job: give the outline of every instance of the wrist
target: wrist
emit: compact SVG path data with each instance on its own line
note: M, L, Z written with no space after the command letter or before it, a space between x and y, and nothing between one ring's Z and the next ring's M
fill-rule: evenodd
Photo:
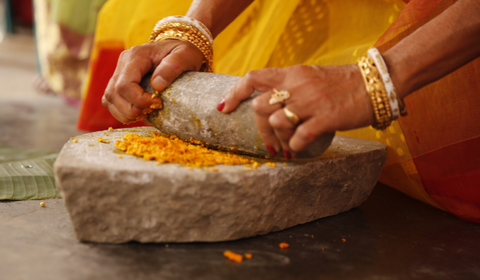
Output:
M194 0L191 5L186 15L195 19L203 23L211 32L214 39L219 34L244 10L254 1L252 0L238 0L234 1L212 0Z
M169 16L157 22L150 36L150 42L159 42L171 39L182 41L190 43L201 51L204 57L204 61L203 65L200 69L200 71L212 72L213 46L212 48L213 38L211 33L204 24L193 18L184 16Z
M220 33L214 28L215 26L214 21L211 15L205 13L199 12L198 13L198 9L190 9L185 16L193 18L197 20L203 24L211 33L214 39Z
M362 112L361 117L360 126L367 126L374 125L375 119L374 108L370 98L369 94L366 89L360 68L356 65L351 65L352 81L354 81L354 88L355 88L354 92L356 93L355 97L354 102L360 111Z
M389 71L390 76L397 92L397 96L401 99L403 99L407 96L414 91L415 65L410 64L407 58L400 55L395 54L394 52L389 50L390 51L385 52L382 56Z

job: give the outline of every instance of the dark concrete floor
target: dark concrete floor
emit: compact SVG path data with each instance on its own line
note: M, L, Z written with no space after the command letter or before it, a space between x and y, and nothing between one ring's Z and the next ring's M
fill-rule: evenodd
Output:
M39 201L0 202L0 279L315 279L480 279L480 226L463 221L449 214L408 197L388 187L379 184L368 200L359 207L339 215L322 219L275 233L230 242L178 244L144 244L134 243L118 245L83 243L76 240L68 215L61 199L46 200L46 208L39 208ZM225 249L240 253L253 253L253 258L240 263L229 262L222 254ZM287 242L291 247L282 250L277 246L281 242Z
M480 279L480 226L463 221L449 214L408 197L386 186L378 184L369 199L359 207L342 214L266 235L229 242L178 244L145 244L133 243L121 245L82 243L77 240L67 213L61 199L48 199L45 208L39 208L39 201L0 201L0 280L55 279ZM13 97L3 90L0 94L0 143L21 147L59 151L68 138L81 133L74 128L78 109L65 104L61 99L34 94ZM224 250L253 254L253 258L242 263L233 263L222 256ZM290 244L290 248L281 250L278 245L282 241ZM0 71L12 73L3 69L0 63ZM3 81L15 80L2 77Z

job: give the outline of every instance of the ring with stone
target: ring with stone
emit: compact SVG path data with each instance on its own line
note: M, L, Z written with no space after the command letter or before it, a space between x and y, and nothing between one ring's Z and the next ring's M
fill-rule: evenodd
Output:
M289 92L284 90L280 91L276 90L278 89L273 89L273 93L274 92L271 96L269 103L271 105L278 103L282 103L289 98L290 98L290 94Z
M297 125L298 124L300 120L298 116L299 115L297 115L291 111L286 107L284 107L283 110L287 118L293 125Z

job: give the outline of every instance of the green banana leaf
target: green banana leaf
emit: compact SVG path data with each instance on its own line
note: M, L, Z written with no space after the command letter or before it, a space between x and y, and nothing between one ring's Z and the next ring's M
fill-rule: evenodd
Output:
M30 149L18 148L0 144L0 200L18 200L35 199L56 198L61 197L60 192L56 189L54 176L53 165L58 155L57 153L41 151Z

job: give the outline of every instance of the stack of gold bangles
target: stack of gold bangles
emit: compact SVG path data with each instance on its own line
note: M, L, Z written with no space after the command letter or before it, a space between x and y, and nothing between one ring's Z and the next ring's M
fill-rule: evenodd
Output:
M168 39L174 39L189 42L199 49L205 57L204 61L200 71L208 72L212 72L213 50L212 46L213 40L211 33L202 23L190 17L178 16L172 16L160 20L156 25L150 36L150 42L159 42Z
M373 48L368 51L368 56L362 57L357 63L364 80L367 92L369 95L374 111L375 123L371 126L379 130L385 130L392 122L400 116L406 115L407 111L403 102L397 95L386 66L385 62L376 48Z

